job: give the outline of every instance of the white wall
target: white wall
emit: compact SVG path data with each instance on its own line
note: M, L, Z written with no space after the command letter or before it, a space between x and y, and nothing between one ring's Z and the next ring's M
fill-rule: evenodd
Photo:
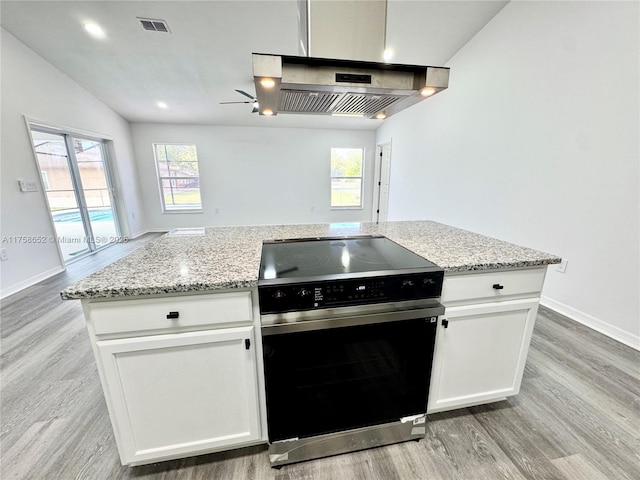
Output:
M638 2L511 2L448 63L451 68L450 89L387 120L378 131L378 141L393 138L390 210L390 219L432 219L559 255L569 260L565 274L549 269L542 298L549 306L627 343L640 346L639 217L639 17Z
M131 127L147 222L150 230L165 230L169 228L222 225L278 224L357 221L371 220L373 158L375 147L375 131L367 131L202 126L151 124L134 124ZM198 152L203 213L162 213L152 147L152 143L180 143L195 144ZM364 208L357 210L330 210L330 151L332 147L365 147L365 181Z
M129 124L121 117L3 29L1 33L1 94L2 102L1 125L1 234L5 240L13 236L49 237L54 235L43 192L21 193L17 186L17 179L36 181L39 177L32 151L24 116L55 126L62 126L112 136L116 159L115 170L115 188L122 205L121 214L126 220L123 233L133 236L145 231L144 218L136 184L137 178L132 152ZM56 245L50 242L40 244L6 243L0 245L7 250L9 261L2 262L1 295L5 296L62 269Z

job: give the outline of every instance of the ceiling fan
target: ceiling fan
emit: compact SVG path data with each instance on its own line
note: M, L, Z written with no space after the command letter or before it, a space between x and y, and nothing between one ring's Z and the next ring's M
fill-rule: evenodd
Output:
M248 101L242 101L224 102L220 102L220 104L253 104L253 108L251 113L256 113L259 111L258 106L258 102L257 98L244 91L237 89L235 89L235 91L248 98L252 100Z

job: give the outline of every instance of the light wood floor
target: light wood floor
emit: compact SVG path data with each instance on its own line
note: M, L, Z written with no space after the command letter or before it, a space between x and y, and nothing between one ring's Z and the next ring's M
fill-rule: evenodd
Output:
M286 466L280 470L270 469L266 448L262 446L132 468L120 465L79 301L60 301L59 290L157 236L149 235L127 244L118 245L71 265L67 271L4 300L1 313L1 479L166 479L389 480L520 479L605 480L640 479L640 353L603 336L545 308L540 309L520 395L496 404L429 416L427 436L422 440Z

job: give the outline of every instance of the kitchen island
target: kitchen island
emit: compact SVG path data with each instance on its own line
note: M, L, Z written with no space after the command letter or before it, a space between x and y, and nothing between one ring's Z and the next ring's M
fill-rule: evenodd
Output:
M262 241L266 239L286 239L362 235L383 235L443 268L449 274L465 272L533 267L559 263L562 259L556 256L439 223L428 221L403 221L405 222L320 224L226 227L205 228L203 235L183 229L175 234L169 233L100 271L65 289L61 294L63 299L86 299L193 293L235 288L257 288Z
M162 237L62 291L63 299L81 299L93 348L122 464L136 465L247 446L267 442L267 433L260 317L257 289L262 241L268 239L383 235L445 269L442 302L447 309L437 328L432 372L427 409L430 413L496 401L518 394L547 265L561 262L559 257L426 220L409 222L229 227L178 230Z

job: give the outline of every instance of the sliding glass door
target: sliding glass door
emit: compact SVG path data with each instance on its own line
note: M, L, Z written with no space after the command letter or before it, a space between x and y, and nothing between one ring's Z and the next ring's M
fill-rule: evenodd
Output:
M82 202L88 214L87 218L91 232L90 239L95 243L94 247L98 248L114 241L118 235L112 198L112 192L106 168L104 146L103 142L94 140L78 138L72 138L76 166L82 189Z
M59 245L66 263L82 255L96 250L117 240L119 232L105 150L103 141L50 130L32 127L31 132L37 161Z

